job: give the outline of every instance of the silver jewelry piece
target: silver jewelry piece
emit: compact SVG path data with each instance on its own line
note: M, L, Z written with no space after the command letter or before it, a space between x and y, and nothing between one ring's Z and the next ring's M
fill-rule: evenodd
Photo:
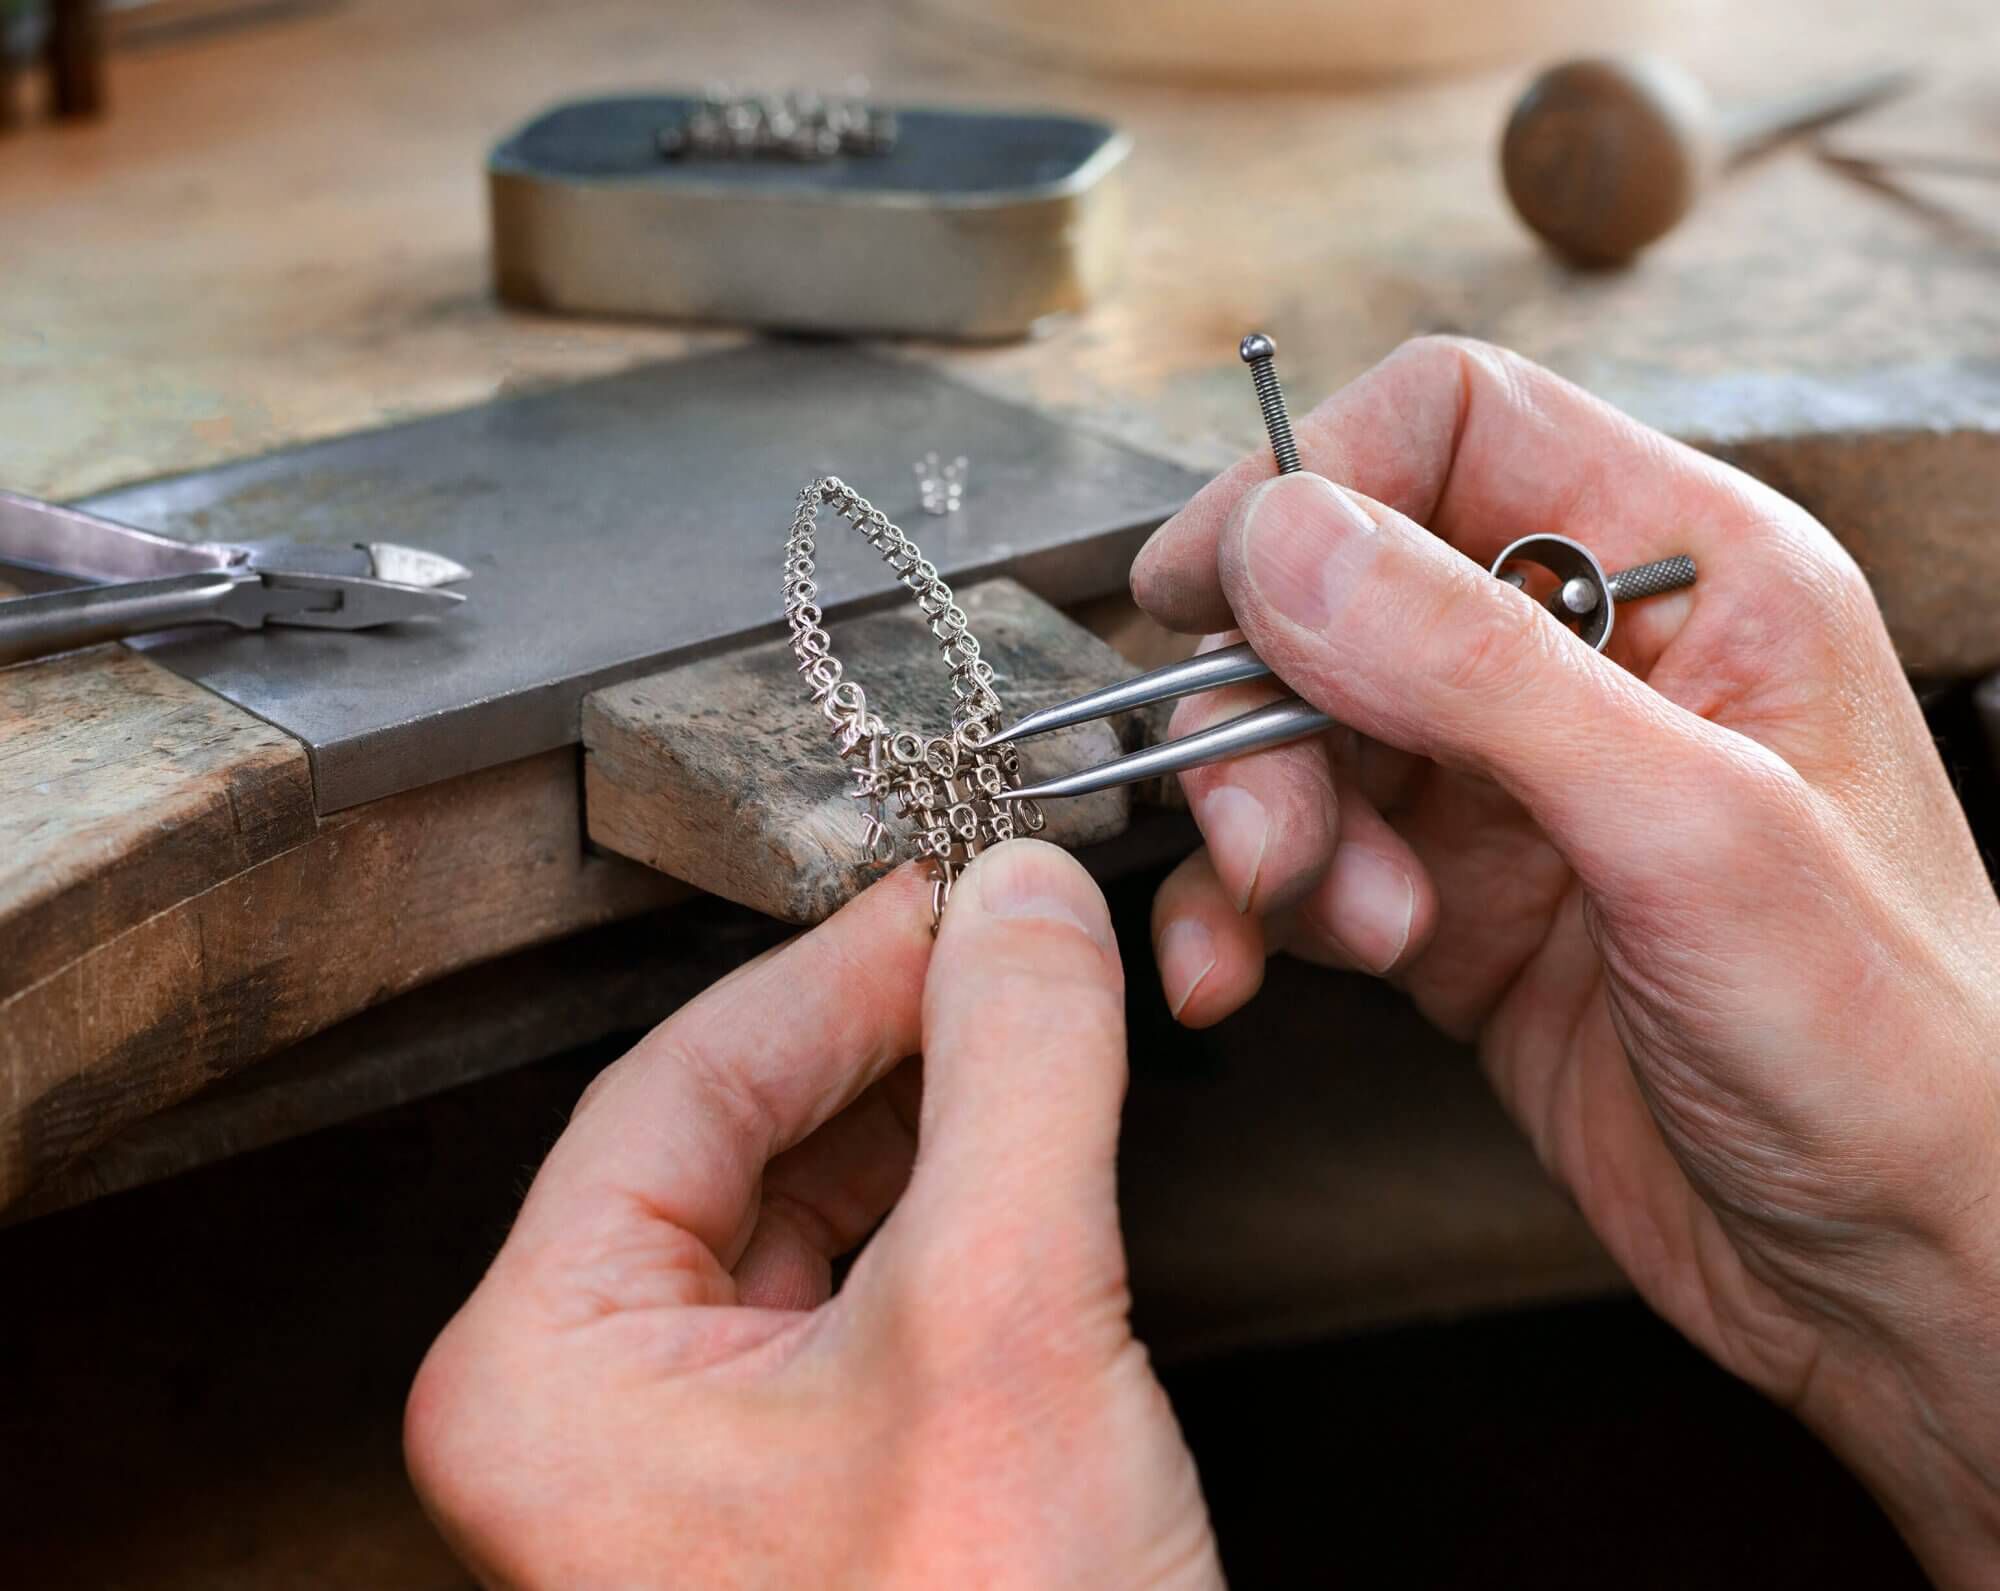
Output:
M1003 719L992 671L949 587L903 531L837 477L827 476L802 490L785 549L784 608L795 657L855 783L850 793L867 811L861 865L886 869L907 855L933 862L933 928L940 921L953 884L967 863L987 846L1021 833L1039 833L1045 821L1037 803L1012 798L1020 783L1020 761L1014 745L991 739ZM820 507L830 503L881 555L924 612L952 678L951 727L946 734L926 737L908 729L891 731L832 654L815 582L816 524Z
M886 155L896 144L899 129L894 112L870 106L855 96L823 96L810 91L792 91L781 95L737 93L727 85L710 85L699 105L680 122L659 129L656 146L665 158L716 157L822 162L846 155Z
M937 516L958 512L962 504L968 460L963 455L946 462L941 462L939 454L934 449L912 467L918 478L921 506L926 513Z

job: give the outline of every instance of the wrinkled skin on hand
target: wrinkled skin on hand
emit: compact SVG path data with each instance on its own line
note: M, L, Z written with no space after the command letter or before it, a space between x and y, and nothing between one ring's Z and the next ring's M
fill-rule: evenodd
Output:
M1214 1022L1252 994L1275 948L1392 976L1440 1027L1472 1040L1502 1100L1642 1295L1720 1362L1808 1419L1875 1488L1935 1574L1965 1584L1993 1571L2000 1458L2000 909L1861 573L1821 526L1777 493L1641 427L1525 361L1478 344L1436 339L1409 345L1297 427L1306 473L1273 481L1268 456L1237 465L1158 533L1134 566L1138 600L1171 627L1251 641L1287 685L1348 727L1341 733L1188 776L1207 845L1162 887L1154 923L1164 982L1183 1022ZM1484 568L1507 542L1541 532L1580 539L1611 569L1687 551L1701 571L1695 590L1620 607L1608 656L1593 653ZM1274 693L1262 684L1184 706L1180 732Z
M819 928L726 979L657 1030L593 1084L539 1175L492 1271L432 1349L410 1397L405 1440L417 1489L447 1538L489 1586L1214 1586L1220 1577L1194 1466L1127 1317L1124 1257L1115 1214L1114 1150L1125 1081L1122 974L1103 899L1075 861L1039 842L1015 841L986 854L960 879L932 954L928 878L906 867ZM867 1244L834 1295L830 1260ZM923 1048L924 1076L900 1060Z

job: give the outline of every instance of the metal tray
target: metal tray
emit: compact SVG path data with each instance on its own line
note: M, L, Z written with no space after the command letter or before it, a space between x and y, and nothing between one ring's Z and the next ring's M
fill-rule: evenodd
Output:
M1063 116L896 108L901 136L888 154L811 163L716 159L666 160L657 151L657 134L700 103L690 96L661 95L565 103L535 118L496 146L487 165L496 291L508 302L558 312L659 317L825 332L910 334L967 341L1023 336L1045 317L1079 309L1102 292L1115 270L1123 239L1122 184L1113 179L1130 141L1107 123Z

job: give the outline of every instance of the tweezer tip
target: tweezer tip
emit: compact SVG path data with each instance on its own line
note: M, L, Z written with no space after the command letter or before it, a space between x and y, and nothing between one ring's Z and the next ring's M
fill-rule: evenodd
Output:
M999 744L1010 742L1039 732L1041 727L1040 721L1046 716L1045 710L1029 714L994 733L990 738L990 743Z

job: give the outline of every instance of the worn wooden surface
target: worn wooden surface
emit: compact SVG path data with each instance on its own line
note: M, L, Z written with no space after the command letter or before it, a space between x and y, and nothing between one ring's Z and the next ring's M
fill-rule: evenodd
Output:
M686 893L671 881L624 861L583 853L574 751L560 750L335 815L304 840L157 911L0 1000L0 1207L122 1126L366 1007L465 965L657 905Z
M585 700L585 810L592 841L706 890L793 922L818 922L866 886L863 812L833 748L825 718L803 690L788 642L781 640L600 690ZM1110 647L1012 580L994 580L958 593L1010 715L1034 711L1123 677L1129 666ZM948 677L923 617L906 604L832 627L835 653L887 723L929 735L945 731ZM1030 780L1112 759L1126 749L1116 725L1099 721L1039 737L1022 745L1024 778ZM1048 804L1045 838L1073 849L1115 837L1129 822L1131 791L1125 788Z
M310 838L315 827L307 756L299 743L208 692L118 646L72 654L34 667L0 669L0 1009L29 986L151 915Z
M0 1216L0 1225L26 1220L444 1092L616 1033L647 1029L713 980L778 940L782 931L745 913L728 916L683 906L605 925L472 966L372 1007L129 1127L61 1168Z

